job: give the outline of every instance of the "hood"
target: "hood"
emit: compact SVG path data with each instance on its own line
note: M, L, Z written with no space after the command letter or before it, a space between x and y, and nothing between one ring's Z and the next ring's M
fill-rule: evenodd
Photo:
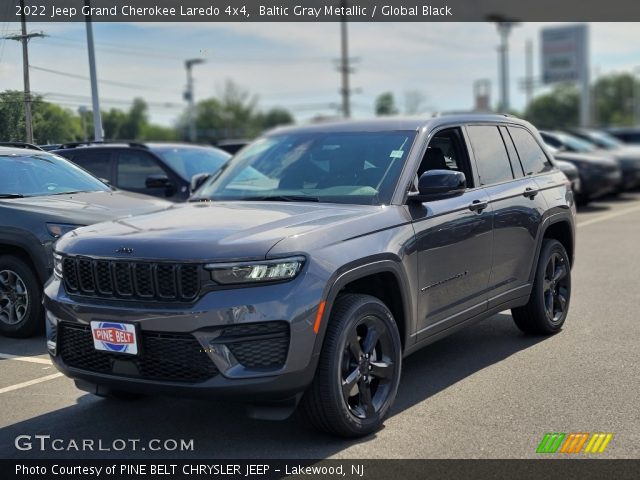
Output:
M628 169L640 169L640 149L636 147L628 147L624 146L616 149L607 151L612 157L620 163L623 168Z
M98 191L64 195L38 196L4 200L0 201L13 210L21 210L48 216L54 221L72 224L88 225L124 217L160 211L170 207L172 203L151 197L119 191Z
M285 238L301 236L307 234L321 236L326 244L340 241L342 236L351 236L360 229L373 230L377 224L389 221L379 215L386 207L353 205L268 202L206 202L175 205L167 211L100 224L78 229L64 236L58 241L57 250L65 253L102 257L158 260L219 261L263 259L274 245ZM115 252L123 248L134 250L129 254ZM347 225L349 228L335 228L338 224ZM331 235L326 232L331 227Z

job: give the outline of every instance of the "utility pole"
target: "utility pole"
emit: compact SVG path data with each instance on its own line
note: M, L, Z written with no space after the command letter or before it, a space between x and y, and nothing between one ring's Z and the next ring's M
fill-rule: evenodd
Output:
M88 51L90 75L92 99L93 116L94 124L94 141L103 141L103 131L101 117L97 78L95 55L91 15L86 15L85 19ZM90 12L90 0L85 0L84 3L87 8Z
M205 59L196 58L194 59L189 59L185 61L185 65L187 77L187 85L186 90L184 93L184 98L188 103L188 113L189 139L192 143L197 141L196 121L195 115L194 94L194 88L192 71L192 67L195 65L204 63Z
M20 0L21 12L21 35L4 36L5 39L20 41L22 44L23 60L24 93L25 115L25 121L26 137L25 139L27 143L33 143L34 140L33 135L32 112L32 102L30 88L29 70L28 49L28 41L32 38L46 36L41 32L28 34L26 27L26 17L24 11L24 0Z

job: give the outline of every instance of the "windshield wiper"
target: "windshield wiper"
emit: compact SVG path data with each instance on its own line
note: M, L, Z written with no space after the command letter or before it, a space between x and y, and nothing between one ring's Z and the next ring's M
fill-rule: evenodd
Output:
M76 191L70 191L60 192L49 194L52 195L65 195L70 194L87 193L92 191L88 191L78 190Z
M0 198L8 199L15 198L24 198L25 196L21 194L9 193L0 193Z
M274 195L270 196L265 196L245 197L238 200L245 201L272 201L295 202L318 202L321 200L317 197L304 195Z

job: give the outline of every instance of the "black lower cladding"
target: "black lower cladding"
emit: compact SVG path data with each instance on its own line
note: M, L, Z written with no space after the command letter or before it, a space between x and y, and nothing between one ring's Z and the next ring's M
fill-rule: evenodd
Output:
M93 372L153 380L158 380L195 383L207 380L217 375L219 371L196 339L191 334L177 334L141 331L140 354L135 356L95 350L90 326L61 323L58 332L58 351L64 363L70 367Z

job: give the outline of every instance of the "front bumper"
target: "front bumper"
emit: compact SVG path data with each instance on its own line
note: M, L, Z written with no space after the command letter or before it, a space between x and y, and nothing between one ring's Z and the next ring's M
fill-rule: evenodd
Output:
M97 392L103 389L115 389L147 394L202 396L240 396L252 401L283 399L304 391L313 379L321 345L313 328L323 284L307 271L291 282L209 292L192 305L166 306L70 296L59 279L54 276L45 287L44 298L47 320L47 343L54 365L83 389ZM137 356L98 352L93 349L90 325L92 321L133 323L136 327L142 349Z
M581 179L581 194L593 199L598 198L613 192L620 188L622 181L622 175L621 170L617 169L609 172L598 172L581 171L580 181Z
M640 186L640 169L634 168L623 168L622 172L621 187L622 190L632 190Z

